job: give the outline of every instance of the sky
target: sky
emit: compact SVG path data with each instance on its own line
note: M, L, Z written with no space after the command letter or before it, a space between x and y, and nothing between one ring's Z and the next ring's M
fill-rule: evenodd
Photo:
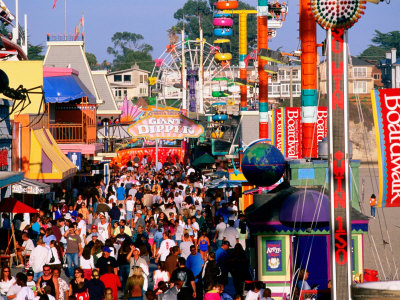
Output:
M115 32L127 31L142 34L145 42L153 46L152 57L156 58L160 56L168 43L167 29L177 22L173 17L174 12L183 6L186 0L57 0L56 8L52 9L54 0L19 0L20 22L23 26L23 15L28 14L28 26L29 42L34 45L40 44L46 46L46 33L64 35L64 3L67 1L67 33L72 34L83 13L85 22L85 43L86 51L95 54L99 62L106 60L111 61L111 56L107 54L107 47L112 46L111 38ZM349 42L351 55L357 55L370 45L375 29L384 32L399 30L398 13L400 9L400 0L392 0L388 6L384 1L378 5L367 3L367 8L365 14L355 26L349 30ZM289 6L287 19L282 28L277 31L277 37L272 40L269 45L272 50L282 46L282 51L291 52L300 48L298 26L298 0L286 0ZM319 44L325 39L325 33L318 25L317 40ZM11 11L15 14L15 0L3 0ZM248 4L256 6L258 0L243 0Z

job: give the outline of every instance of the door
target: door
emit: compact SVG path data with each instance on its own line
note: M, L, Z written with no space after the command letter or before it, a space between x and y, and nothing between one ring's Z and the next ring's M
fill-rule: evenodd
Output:
M298 273L297 269L307 269L309 272L309 276L307 281L312 288L315 283L319 285L318 290L327 289L327 284L330 277L329 249L328 238L327 236L321 236L317 235L315 236L297 236L293 237L292 247L293 251L292 262L294 269ZM297 275L296 275L293 280L297 280Z

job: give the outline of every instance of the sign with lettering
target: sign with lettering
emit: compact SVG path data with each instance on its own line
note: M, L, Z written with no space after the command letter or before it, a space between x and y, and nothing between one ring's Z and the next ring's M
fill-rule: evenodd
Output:
M379 180L379 190L378 207L400 207L400 89L396 89L384 89L372 91L372 103L378 154Z
M9 159L8 155L9 153L9 149L5 148L1 149L0 150L0 170L3 171L8 171L9 169L9 165L8 161Z
M323 141L321 140L326 137L327 137L328 133L328 114L327 107L318 107L317 116L317 121L316 128L317 126L316 132L317 142Z
M301 132L302 132L301 127L301 109L298 107L284 107L283 122L283 131L284 149L283 153L285 157L294 159L298 159L302 157Z
M348 127L348 80L347 76L348 72L347 31L343 29L334 29L328 31L328 56L327 63L329 94L329 117L330 119L328 132L330 153L329 158L329 180L331 218L330 222L333 257L332 265L333 269L332 278L332 289L333 295L336 295L335 299L350 299L351 273L351 263L349 260L350 242L349 238L350 234L350 215L349 211L350 207L349 190L349 149L348 138L349 134Z
M45 193L44 189L37 186L29 185L18 184L14 184L13 186L12 184L12 193L27 194L32 194L36 195L43 194Z
M275 147L276 147L283 152L283 144L282 140L283 136L282 129L282 120L283 108L279 108L281 109L275 109L273 113L273 124L274 138L273 142Z
M154 111L144 118L139 120L127 128L129 133L133 138L162 139L172 139L174 140L188 138L198 138L204 131L204 127L176 111Z
M278 240L267 240L266 243L266 254L267 268L266 268L268 272L273 272L282 271L282 241Z

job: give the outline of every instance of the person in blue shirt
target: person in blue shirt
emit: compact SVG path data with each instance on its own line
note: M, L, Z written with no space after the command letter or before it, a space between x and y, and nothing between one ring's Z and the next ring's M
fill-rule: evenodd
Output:
M299 272L297 286L299 290L310 290L312 289L308 283L307 281L309 274L309 272L305 269L301 269Z
M227 223L229 218L231 214L231 213L228 209L228 203L223 203L221 208L218 209L216 213L217 218L218 217L220 216L224 218L224 222Z
M2 227L4 230L11 230L11 225L10 225L11 223L10 222L9 215L5 213L3 213L2 218L3 218L3 222Z
M228 283L228 274L229 270L227 262L229 257L228 252L229 247L230 249L230 245L229 241L223 241L221 247L217 250L215 254L217 263L221 270L221 283L225 285Z
M117 195L117 200L120 201L124 201L125 199L125 192L126 192L124 187L124 183L121 183L120 187L118 187L116 191Z
M197 252L196 247L197 246L192 245L191 247L190 245L190 250L191 254L187 257L186 266L186 267L192 271L196 279L195 280L196 283L198 280L197 276L200 274L204 261L200 253Z
M186 268L190 269L192 271L195 278L196 290L197 295L197 299L202 299L203 297L202 292L203 290L201 277L201 273L204 262L202 257L200 253L197 252L196 246L192 245L191 247L190 245L190 250L191 254L187 257L186 264Z

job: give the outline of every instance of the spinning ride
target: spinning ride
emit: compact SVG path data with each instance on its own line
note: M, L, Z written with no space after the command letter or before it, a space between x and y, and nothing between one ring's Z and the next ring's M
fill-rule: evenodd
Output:
M157 99L157 104L179 108L185 113L192 112L203 114L210 114L212 103L220 101L213 98L213 94L220 86L220 82L214 78L224 78L233 82L234 75L229 63L223 63L231 59L231 53L220 53L221 47L212 45L202 38L202 29L198 40L183 39L179 42L172 45L168 45L167 48L158 59L155 59L155 66L149 79L153 101Z

